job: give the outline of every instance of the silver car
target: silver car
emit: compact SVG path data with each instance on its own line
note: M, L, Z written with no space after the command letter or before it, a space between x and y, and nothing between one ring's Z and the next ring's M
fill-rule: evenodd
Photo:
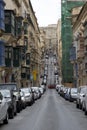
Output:
M87 92L87 86L80 86L78 89L77 98L76 103L76 107L82 109L82 105L84 100L85 93Z
M0 122L4 121L2 122L5 124L9 123L8 122L8 105L5 99L1 93L0 91Z
M26 105L31 105L32 101L32 96L30 92L29 88L21 88L21 92L24 92Z

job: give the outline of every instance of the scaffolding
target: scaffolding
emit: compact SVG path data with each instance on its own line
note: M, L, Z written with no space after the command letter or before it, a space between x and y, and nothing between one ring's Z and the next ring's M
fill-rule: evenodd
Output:
M85 3L84 2L80 0L78 1L74 0L76 1L72 0L74 1L68 0L62 0L61 3L61 28L62 26L61 30L62 46L62 73L63 83L73 83L73 67L71 63L70 62L70 49L72 42L72 30L71 19L72 15L71 17L71 12L72 8L81 6Z

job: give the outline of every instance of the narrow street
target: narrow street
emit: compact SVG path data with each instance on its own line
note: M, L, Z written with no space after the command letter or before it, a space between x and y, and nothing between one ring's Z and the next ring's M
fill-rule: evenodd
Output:
M50 89L46 91L46 92L41 99L36 101L35 104L29 107L28 107L16 116L13 120L9 120L9 124L7 125L0 125L0 130L87 130L87 117L83 114L81 110L76 109L75 104L76 103L71 103L66 101L61 97L59 96L55 90L50 90Z
M48 82L47 80L48 84L54 84L54 68L53 57L54 56L50 57L49 58L48 71Z

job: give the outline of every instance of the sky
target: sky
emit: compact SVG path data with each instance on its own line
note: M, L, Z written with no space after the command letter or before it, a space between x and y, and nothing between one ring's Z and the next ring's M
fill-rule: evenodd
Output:
M61 0L31 0L31 1L33 8L34 11L37 18L37 21L40 27L42 26L45 27L43 26L48 26L50 24L57 24L58 19L61 17Z

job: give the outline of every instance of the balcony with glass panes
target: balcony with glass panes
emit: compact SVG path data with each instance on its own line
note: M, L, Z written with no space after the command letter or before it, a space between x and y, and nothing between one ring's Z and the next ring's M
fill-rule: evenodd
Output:
M26 74L26 67L25 66L21 66L21 78L25 79L27 75Z
M12 67L13 65L13 59L12 54L13 50L12 46L5 46L5 66L8 67Z
M29 26L28 21L26 18L23 20L23 26L24 32L24 36L27 36L28 34L28 24Z
M5 10L5 33L10 34L14 36L15 36L15 14L13 10Z
M22 16L16 16L15 23L15 31L16 29L15 34L16 38L18 38L18 40L21 38L23 30L22 22L23 18Z

